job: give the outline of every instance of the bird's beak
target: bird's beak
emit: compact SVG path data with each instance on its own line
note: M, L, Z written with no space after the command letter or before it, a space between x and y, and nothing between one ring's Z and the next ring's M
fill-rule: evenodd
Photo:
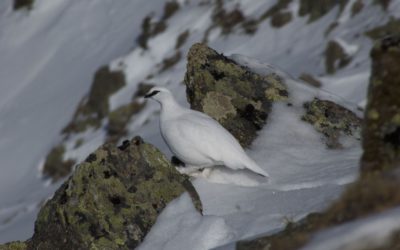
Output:
M152 96L151 93L147 93L149 94L144 95L144 99L145 97L146 99L151 97Z

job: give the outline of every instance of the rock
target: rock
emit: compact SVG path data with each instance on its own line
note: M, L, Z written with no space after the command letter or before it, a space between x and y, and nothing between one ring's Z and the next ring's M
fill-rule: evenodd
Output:
M14 0L13 3L13 9L15 10L24 9L22 8L30 9L32 8L34 4L34 0Z
M341 12L343 10L346 5L348 1L349 0L322 0L318 1L308 0L300 0L299 16L302 16L309 15L309 22L312 22L318 19L326 14L334 8L334 7L339 6Z
M351 57L347 55L341 45L337 42L333 40L328 43L324 53L325 57L325 67L328 74L333 74L337 71L335 70L345 67L351 61Z
M83 98L77 108L71 122L63 129L63 133L66 137L73 133L77 133L85 131L90 126L98 128L101 124L102 119L108 115L109 111L109 97L123 87L126 83L124 73L121 71L111 71L108 66L100 67L95 74L94 79L89 92L88 97Z
M263 76L254 73L221 54L220 54L203 44L196 44L191 47L188 57L187 71L185 77L185 83L187 87L187 97L192 109L198 110L206 113L218 121L238 139L242 146L249 146L256 136L257 131L261 129L265 123L271 110L271 104L275 101L287 100L289 94L285 85L280 77L274 74Z
M49 177L53 180L53 182L58 180L66 176L71 172L74 165L75 165L75 161L71 159L65 160L63 158L64 152L65 154L65 149L64 145L58 145L51 150L46 157L45 164L44 162L43 168L43 172L44 176Z
M400 85L400 36L393 36L384 39L376 44L371 54L372 60L372 75L370 81L367 107L365 113L365 120L362 133L364 154L361 160L361 176L355 183L351 184L338 200L331 205L327 210L320 214L311 214L298 223L291 223L282 231L276 234L237 243L237 250L244 250L250 249L254 250L263 249L278 250L283 249L288 250L301 248L317 233L325 229L330 228L396 207L400 204L400 193L398 192L400 181L400 131ZM373 249L397 249L400 244L400 231L397 230L387 242L387 245Z
M132 249L138 246L157 219L157 217L168 203L187 190L192 197L195 205L201 212L201 203L195 190L187 178L176 171L162 153L151 145L143 142L138 136L131 141L125 141L119 148L110 144L105 144L87 157L86 161L78 165L74 173L56 192L53 198L48 201L40 211L35 224L35 230L32 239L27 241L28 249ZM4 249L19 249L9 247Z
M325 100L321 100L316 98L310 102L304 104L306 111L302 118L304 121L308 122L313 125L316 130L324 135L325 139L325 143L329 148L334 149L342 148L342 145L339 140L342 134L355 137L355 138L360 139L361 127L361 119L357 117L354 113L339 105L333 102Z
M299 79L304 81L306 83L314 87L318 87L318 88L322 86L322 83L312 75L307 73L302 73L299 77Z
M365 128L363 132L363 143L364 153L361 160L361 167L364 173L368 173L385 169L389 169L400 165L400 73L400 35L385 38L375 45L371 53L371 56L373 60L372 71L368 93L368 101L365 113Z

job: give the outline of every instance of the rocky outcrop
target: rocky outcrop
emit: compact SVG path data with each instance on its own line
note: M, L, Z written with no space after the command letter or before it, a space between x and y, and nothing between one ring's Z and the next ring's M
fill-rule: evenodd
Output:
M255 240L240 242L236 245L238 250L249 249L255 250L267 248L271 250L282 249L288 250L301 248L319 231L347 222L353 221L357 219L395 207L400 206L400 196L398 189L400 182L400 171L399 130L400 104L398 96L400 95L400 36L394 36L384 39L375 45L371 54L373 62L368 97L368 103L365 113L365 121L362 134L364 154L361 161L361 174L360 179L350 186L337 201L332 204L326 211L320 214L312 214L298 223L290 223L285 230L274 235L262 237ZM400 232L395 232L385 246L377 249L397 249L400 243Z
M185 83L187 87L187 96L192 108L206 113L218 121L237 138L243 146L249 146L255 137L258 130L262 128L266 121L271 108L271 104L275 101L286 100L289 94L286 87L281 79L276 75L261 76L249 70L203 44L196 44L191 47L188 57L187 71L185 77Z
M107 143L88 156L86 160L77 167L74 173L56 192L53 198L48 201L40 211L35 224L35 229L33 237L25 243L16 242L0 247L0 249L26 249L53 249L133 249L138 246L157 219L157 217L168 203L179 196L184 192L189 192L197 209L201 212L201 202L193 186L185 176L178 173L161 152L151 145L143 142L139 136L130 141L125 141L121 146L117 147Z

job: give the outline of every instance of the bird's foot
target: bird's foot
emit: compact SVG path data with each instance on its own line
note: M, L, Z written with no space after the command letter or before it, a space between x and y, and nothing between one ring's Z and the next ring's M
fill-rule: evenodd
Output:
M180 167L176 166L177 171L181 173L181 174L185 174L191 176L192 176L197 172L199 171L199 168L186 166L187 167Z

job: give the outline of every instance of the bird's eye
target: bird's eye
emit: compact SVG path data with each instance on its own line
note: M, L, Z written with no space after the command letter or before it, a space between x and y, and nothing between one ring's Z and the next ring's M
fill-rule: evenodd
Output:
M145 95L144 97L147 98L151 97L155 95L161 91L156 90L154 91L153 91L150 93Z

